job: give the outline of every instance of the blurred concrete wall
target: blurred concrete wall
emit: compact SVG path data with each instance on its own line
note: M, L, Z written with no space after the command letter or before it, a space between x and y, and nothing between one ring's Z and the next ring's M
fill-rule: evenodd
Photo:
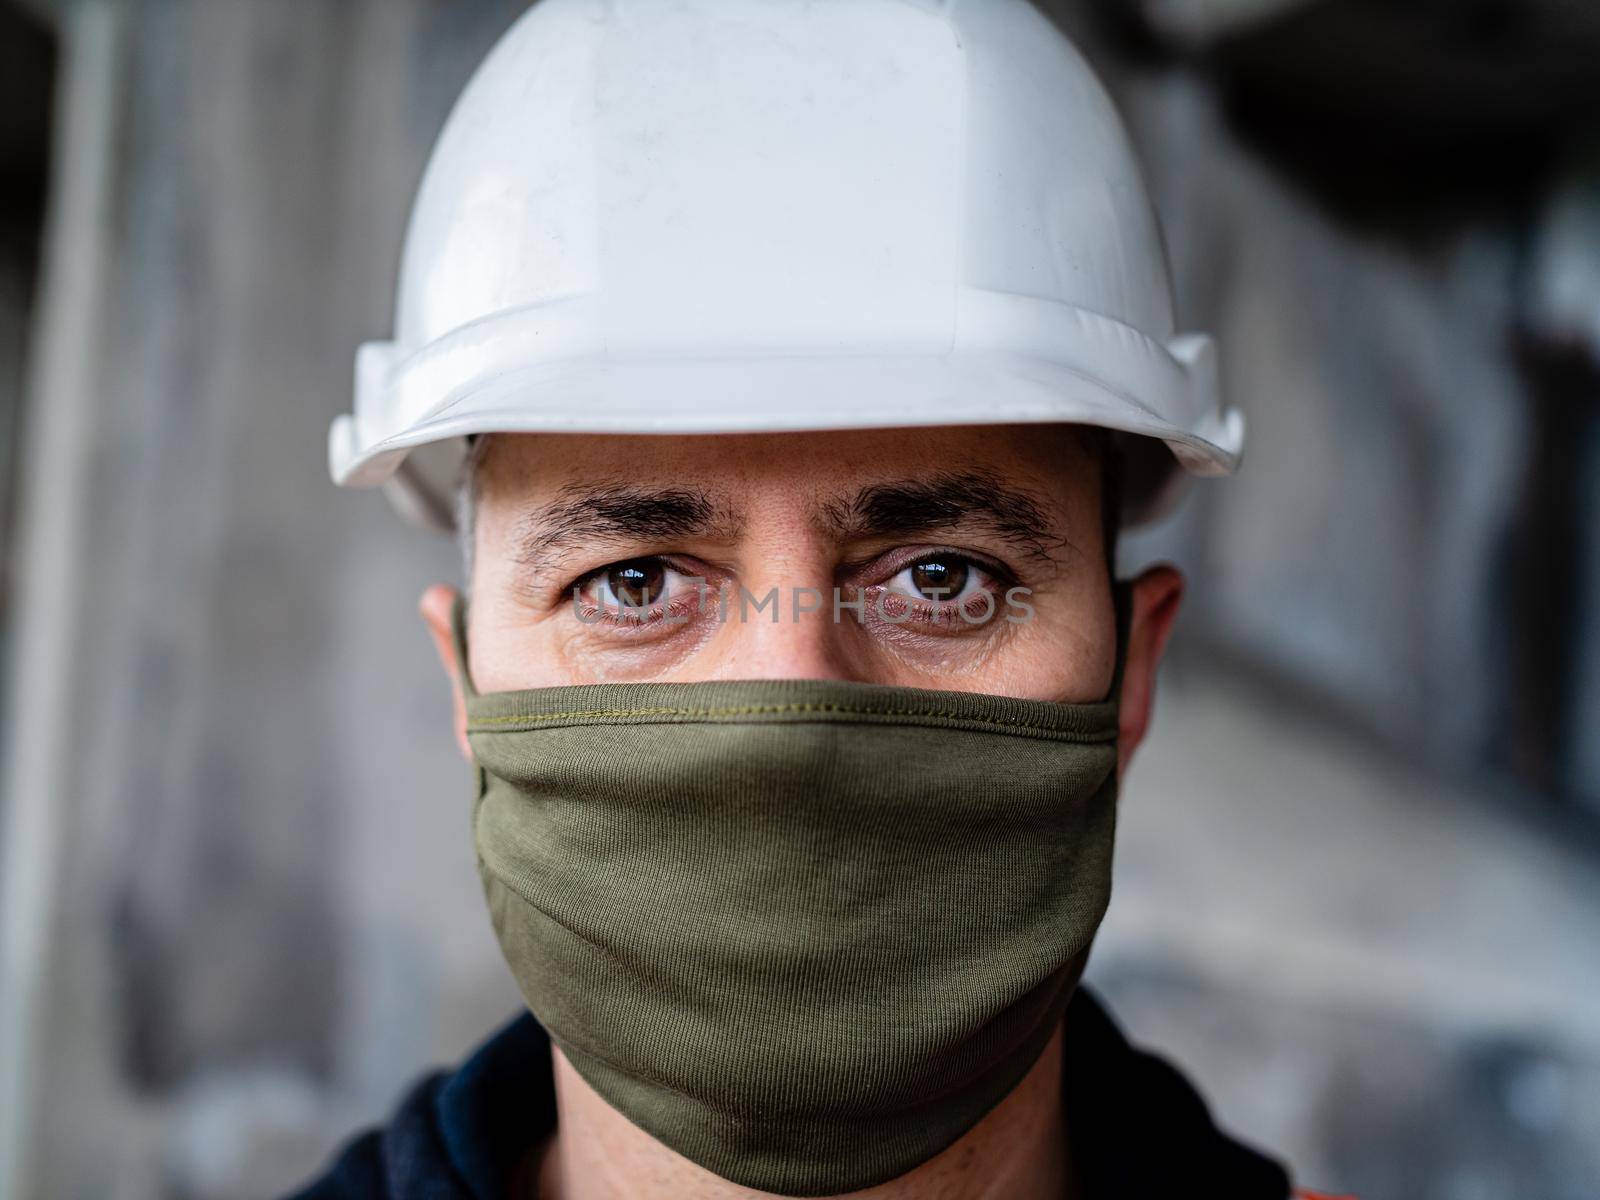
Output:
M326 1135L292 1161L301 1173L362 1115L380 1111L424 1060L459 1051L514 1006L468 867L465 770L450 745L446 689L414 611L421 587L456 573L453 547L397 528L380 495L339 495L325 475L326 425L347 404L353 346L387 330L397 247L426 151L464 77L513 15L508 5L407 2L153 2L74 7L65 18L66 96L44 356L39 369L55 415L35 432L28 555L48 564L18 611L31 654L13 697L25 707L40 679L56 689L12 724L13 745L44 750L13 760L8 825L37 847L7 856L8 906L19 893L18 857L50 853L48 931L25 967L37 977L27 1098L4 1115L27 1124L6 1165L26 1160L36 1196L228 1194L262 1162L285 1169L274 1127Z
M48 167L51 154L51 107L54 95L55 47L49 26L40 15L0 5L0 623L4 623L4 605L13 591L9 572L15 561L12 550L19 441L22 437L26 363L36 289Z
M1463 780L1487 775L1599 818L1594 660L1600 643L1600 522L1592 482L1600 470L1600 10L1571 0L1478 0L1466 5L1355 0L1207 4L1096 0L1095 7L1138 24L1148 40L1142 60L1118 73L1167 214L1183 309L1220 335L1228 384L1249 410L1248 467L1230 487L1211 490L1174 546L1208 546L1201 636L1274 672L1395 746Z
M469 861L466 772L448 738L447 694L413 610L422 586L457 573L453 547L404 529L377 494L339 494L324 474L326 423L347 405L354 346L385 334L405 213L431 141L472 66L523 6L506 0L82 0L61 10L63 72L52 221L33 371L8 752L0 1048L0 1196L224 1197L268 1194L300 1179L428 1063L457 1057L519 1003L494 947ZM1552 437L1547 407L1583 411L1584 368L1517 340L1518 331L1580 328L1596 293L1566 265L1594 243L1581 161L1552 179L1530 211L1453 217L1447 237L1376 228L1343 212L1233 127L1219 63L1168 52L1124 58L1086 2L1058 13L1112 76L1144 150L1168 224L1186 322L1222 336L1229 383L1250 417L1250 457L1238 480L1199 489L1177 521L1126 546L1125 563L1175 556L1195 579L1172 690L1144 776L1135 772L1114 919L1095 974L1133 1019L1198 1066L1225 1114L1317 1170L1310 1182L1399 1196L1566 1196L1595 1164L1576 1148L1597 1115L1600 1040L1579 994L1600 980L1590 932L1600 913L1593 853L1518 814L1512 778L1547 796L1600 796L1600 751L1578 715L1600 712L1599 604L1541 608L1506 585L1568 562L1600 590L1600 476L1592 443L1574 449L1588 509L1542 557L1515 565ZM1481 1047L1526 1046L1506 1095L1481 1087ZM1526 613L1571 612L1548 646L1522 643ZM1361 1118L1402 1085L1416 1098L1385 1128ZM1510 950L1521 986L1495 987L1493 962ZM1441 1128L1420 1156L1412 1123L1435 1113ZM1460 1156L1495 1168L1444 1177L1439 1167ZM1507 741L1530 697L1541 721ZM1533 1112L1533 1126L1492 1127L1505 1112Z

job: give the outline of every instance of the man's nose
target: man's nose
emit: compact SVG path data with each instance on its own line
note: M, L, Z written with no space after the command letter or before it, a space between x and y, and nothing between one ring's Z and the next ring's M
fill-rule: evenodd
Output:
M850 608L836 604L832 584L824 586L778 586L762 592L747 592L730 600L725 622L708 648L714 661L706 664L710 679L802 679L868 681L864 658L854 644L861 634Z

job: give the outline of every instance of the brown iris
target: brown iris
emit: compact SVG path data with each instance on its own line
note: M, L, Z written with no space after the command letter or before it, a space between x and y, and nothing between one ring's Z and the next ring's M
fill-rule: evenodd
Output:
M927 559L912 565L910 569L911 582L918 594L928 600L947 601L961 594L968 582L969 569L967 564L959 560L947 559Z
M616 564L606 571L605 580L608 589L621 605L634 608L644 608L657 602L666 590L666 567L659 560L647 559Z

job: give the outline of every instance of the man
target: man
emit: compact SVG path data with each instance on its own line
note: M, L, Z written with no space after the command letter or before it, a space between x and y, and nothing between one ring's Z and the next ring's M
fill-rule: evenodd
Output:
M1078 981L1109 894L1115 787L1148 727L1156 672L1184 587L1169 565L1114 580L1115 533L1172 503L1179 467L1226 474L1242 450L1242 420L1218 402L1209 341L1175 333L1160 242L1123 130L1085 63L1026 0L542 0L506 35L465 92L434 153L408 233L394 341L362 348L355 415L335 423L329 452L339 483L388 486L409 514L446 525L451 508L431 453L458 479L468 595L430 588L421 607L455 694L455 738L474 767L473 838L496 933L530 1008L457 1070L421 1082L386 1128L354 1142L307 1197L979 1197L1288 1196L1283 1169L1221 1135L1181 1076L1130 1046Z

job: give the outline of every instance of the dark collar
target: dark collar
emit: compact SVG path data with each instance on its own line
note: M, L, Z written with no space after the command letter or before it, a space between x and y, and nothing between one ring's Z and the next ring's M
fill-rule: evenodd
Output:
M1219 1132L1199 1095L1167 1061L1132 1047L1090 991L1079 987L1065 1016L1063 1095L1076 1160L1088 1197L1127 1200L1197 1194L1224 1196L1231 1200L1284 1200L1291 1192L1282 1166ZM513 1175L529 1147L550 1134L557 1122L550 1037L530 1014L522 1014L497 1033L454 1073L436 1073L420 1082L403 1101L388 1129L369 1133L350 1144L325 1177L297 1196L295 1200L506 1200Z

